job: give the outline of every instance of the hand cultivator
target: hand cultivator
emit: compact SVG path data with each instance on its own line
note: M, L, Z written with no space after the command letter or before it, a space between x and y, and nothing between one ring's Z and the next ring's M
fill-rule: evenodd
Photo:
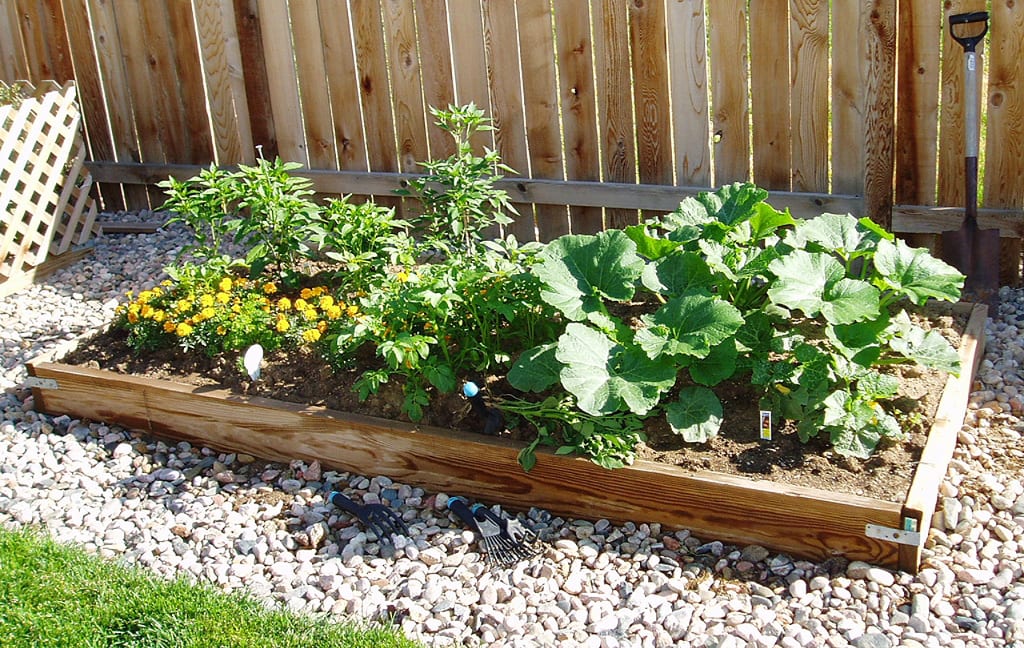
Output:
M470 507L462 497L453 497L448 502L448 508L453 512L472 530L479 536L481 548L489 564L493 566L508 567L520 561L531 559L544 552L543 544L534 531L517 519L511 519L498 515L482 504L475 504Z

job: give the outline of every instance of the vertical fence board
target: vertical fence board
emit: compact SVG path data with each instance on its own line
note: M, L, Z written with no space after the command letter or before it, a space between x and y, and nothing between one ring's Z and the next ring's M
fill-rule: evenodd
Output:
M828 2L824 0L791 0L792 95L791 112L793 157L792 161L793 191L828 192L828 103Z
M40 0L5 0L15 7L20 31L20 39L25 51L29 80L36 84L46 80L54 80L56 75L52 59L51 42L51 35L43 15Z
M637 84L644 98L637 97L637 114L641 129L639 133L641 181L661 184L675 182L680 185L709 186L711 182L709 103L707 68L707 42L703 0L674 0L668 4L667 25L667 40L657 38L659 18L656 11L648 15L651 20L649 33L634 32L634 64L639 63L638 77L643 80L647 71L651 73L649 78ZM664 51L668 49L668 71L672 101L671 113L667 112L668 104L651 101L651 97L670 96L660 90L662 72L657 70L662 65L660 61L652 60L651 55ZM674 160L669 148L662 150L664 138L661 134L671 132L674 136Z
M235 92L235 99L246 103L236 107L237 115L248 115L248 124L239 124L244 160L251 162L255 157L255 147L260 146L264 157L273 158L279 154L272 104L270 95L257 0L222 0L234 5L235 29L238 37L237 54L230 47L228 59L231 63L238 66L238 70L232 70L232 78L241 73L240 87Z
M174 2L167 6L171 40L170 48L173 53L173 66L169 74L177 80L177 91L175 96L181 105L179 112L180 127L188 132L188 145L184 159L196 164L207 164L214 160L212 135L206 107L206 92L203 82L203 69L201 52L196 33L196 21L191 2ZM241 160L241 152L232 159ZM220 4L224 5L223 0L219 0Z
M751 53L751 106L753 181L767 189L789 191L792 187L792 164L790 103L789 4L789 0L750 0L750 32L758 36L750 39Z
M743 0L719 0L708 4L710 33L713 120L714 146L714 186L750 180L750 124L748 76L747 2Z
M9 2L0 4L0 72L3 76L3 80L7 82L28 78L28 66L20 34L20 25L17 16L17 8L15 4Z
M161 135L164 125L161 121L157 106L150 99L156 81L150 73L150 64L149 51L145 44L143 17L139 4L129 0L114 0L118 36L124 45L123 57L126 77L138 138L140 162L160 163L165 161Z
M93 36L98 54L100 74L104 84L104 100L109 111L110 127L115 149L115 162L137 162L141 159L138 149L135 123L130 100L130 92L122 56L123 42L119 39L113 0L92 0L91 9ZM126 207L137 208L148 205L148 194L144 186L124 185L123 190Z
M907 204L930 205L935 204L938 125L939 91L939 49L941 44L942 18L939 2L899 2L898 68L900 72L898 80L896 127L896 167L895 202Z
M864 110L862 114L864 137L862 163L864 214L884 227L890 228L892 218L894 162L894 126L892 110L895 103L895 74L897 18L895 6L888 0L873 0L865 3L861 13L860 31L868 54L860 60L863 70L860 76L864 81Z
M230 78L232 70L227 50L231 41L228 37L228 31L234 29L233 21L223 13L227 8L221 0L194 0L202 62L201 69L204 75L209 111L208 120L212 127L212 137L214 148L214 159L220 164L247 159L246 150L248 142L243 145L245 125L241 119L248 114L245 99L236 95L237 86Z
M358 81L351 37L351 27L346 0L320 0L321 32L324 38L324 55L330 95L330 104L333 116L334 136L337 143L338 164L340 169L351 171L364 171L368 169L368 164Z
M564 173L559 115L558 91L555 66L555 50L551 8L548 0L517 0L520 40L528 46L520 47L527 137L530 158L531 178L564 179ZM538 205L535 210L539 240L551 240L570 231L567 207L553 205Z
M489 115L493 115L488 82L487 54L484 36L482 7L478 0L461 0L457 6L453 4L449 10L449 22L450 26L453 62L458 61L453 70L456 100L461 106L473 103ZM494 147L494 137L492 132L478 133L472 140L474 150L479 151L485 146Z
M618 0L596 0L600 5L600 12L595 11L594 23L596 86L599 99L599 134L602 150L602 179L607 182L636 183L636 147L631 96L621 89L632 87L633 82L630 65L628 13L624 3ZM637 210L609 209L606 213L606 227L619 228L639 222Z
M262 40L270 98L274 120L274 128L279 155L286 161L296 162L308 166L309 162L304 133L301 105L294 60L287 4L278 0L260 0L258 5Z
M147 54L146 61L150 82L149 94L135 98L136 103L153 103L160 131L161 152L165 161L180 160L191 160L193 134L201 137L205 124L197 125L198 132L194 133L188 123L186 112L189 99L184 94L184 90L195 91L196 86L189 78L200 70L193 45L191 56L177 65L175 58L175 41L187 47L189 40L194 40L192 29L176 35L173 42L168 6L163 3L140 3L142 23L142 35L145 41Z
M427 159L429 154L426 132L426 108L424 104L420 62L417 47L415 17L412 4L402 0L385 0L383 4L384 12L384 32L389 54L392 101L397 139L399 167L400 171L413 173L419 171L418 163Z
M337 169L338 165L333 125L318 8L316 0L289 0L289 15L292 28L296 68L309 167L319 169Z
M858 0L833 4L832 22L845 28L834 30L831 57L832 79L832 139L831 152L832 174L832 190L838 193L859 194L863 189L864 139L864 123L862 117L865 109L864 80L861 74L863 69L862 60L866 54L863 35L861 31L861 18L864 1Z
M557 55L559 68L561 109L566 171L567 176L579 180L600 181L600 164L597 128L596 96L594 91L593 44L590 28L591 16L589 4L584 12L578 5L554 2ZM573 233L593 233L603 229L602 208L572 206L570 210L570 225Z
M455 103L455 92L448 12L445 0L418 0L415 5L418 39L418 48L420 59L426 63L421 70L424 100L427 108L444 109ZM449 134L434 125L434 117L428 113L425 117L427 121L426 127L429 159L443 159L455 153L454 140ZM457 10L463 11L461 4Z
M1010 207L1024 204L1024 144L1024 45L1024 41L1011 35L1024 33L1024 9L1013 3L992 3L992 13L990 42L999 44L990 48L988 73L984 207ZM1020 239L1004 239L1002 240L1001 277L1003 284L1016 285L1020 279L1021 246Z
M496 128L495 141L502 160L520 175L529 176L530 168L525 129L516 9L514 0L488 0L484 6L485 48L487 53L488 77L492 93L492 117ZM532 205L514 204L519 213L507 228L520 241L536 241L535 224Z
M61 84L75 80L75 74L70 46L67 35L66 17L61 6L61 0L42 0L42 18L46 26L45 37L50 39L51 61L54 75L53 79Z
M653 2L649 3L631 3L629 9L630 41L632 56L634 99L636 118L636 131L639 179L641 183L672 184L674 180L672 165L672 116L669 101L670 91L683 92L681 87L670 87L667 48L667 18L664 3ZM704 43L702 37L698 46L694 35L687 33L683 36L674 32L675 27L687 27L675 25L672 34L682 36L682 40L694 42L693 47L703 53ZM678 144L684 150L676 152L680 157L700 154L687 149L690 142L682 141ZM693 163L683 162L685 172L692 172L701 166L698 161ZM689 104L676 94L677 103ZM683 0L689 4L697 4L697 0ZM689 51L689 47L685 44L678 49Z

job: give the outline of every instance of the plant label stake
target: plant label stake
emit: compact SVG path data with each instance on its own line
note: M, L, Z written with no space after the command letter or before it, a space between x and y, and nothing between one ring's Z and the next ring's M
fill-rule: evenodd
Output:
M772 437L772 412L769 410L760 410L760 440L771 441Z
M463 387L463 393L469 401L474 412L483 422L483 433L487 435L494 435L500 433L504 426L504 418L501 412L495 408L488 407L485 402L478 386L473 382L466 382Z
M258 344L252 344L246 351L243 358L243 365L250 378L254 381L259 379L261 371L261 363L264 355L264 351L262 346Z

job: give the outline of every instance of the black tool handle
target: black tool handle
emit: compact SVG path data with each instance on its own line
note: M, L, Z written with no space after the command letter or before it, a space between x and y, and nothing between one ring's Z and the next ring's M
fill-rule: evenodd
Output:
M987 32L989 15L987 10L949 15L950 32L953 39L957 41L963 48L965 52L974 52L977 44L981 42ZM980 33L967 35L957 34L957 26L975 24L982 22L983 26Z
M333 491L328 495L328 500L334 505L358 516L362 508L352 500L338 491Z
M463 499L459 497L450 497L447 503L447 508L454 513L474 532L479 532L478 524L472 511Z

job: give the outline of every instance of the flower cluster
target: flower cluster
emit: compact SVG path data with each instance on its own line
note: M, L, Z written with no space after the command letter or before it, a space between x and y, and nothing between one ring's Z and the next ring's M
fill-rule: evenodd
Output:
M167 281L136 296L129 294L129 300L118 307L117 313L120 326L128 331L129 344L136 349L154 349L176 344L187 350L197 348L213 355L224 351L243 348L258 343L270 350L286 345L316 344L335 321L359 316L359 306L349 305L337 298L324 286L306 287L296 294L283 294L276 283L225 276L213 281Z

